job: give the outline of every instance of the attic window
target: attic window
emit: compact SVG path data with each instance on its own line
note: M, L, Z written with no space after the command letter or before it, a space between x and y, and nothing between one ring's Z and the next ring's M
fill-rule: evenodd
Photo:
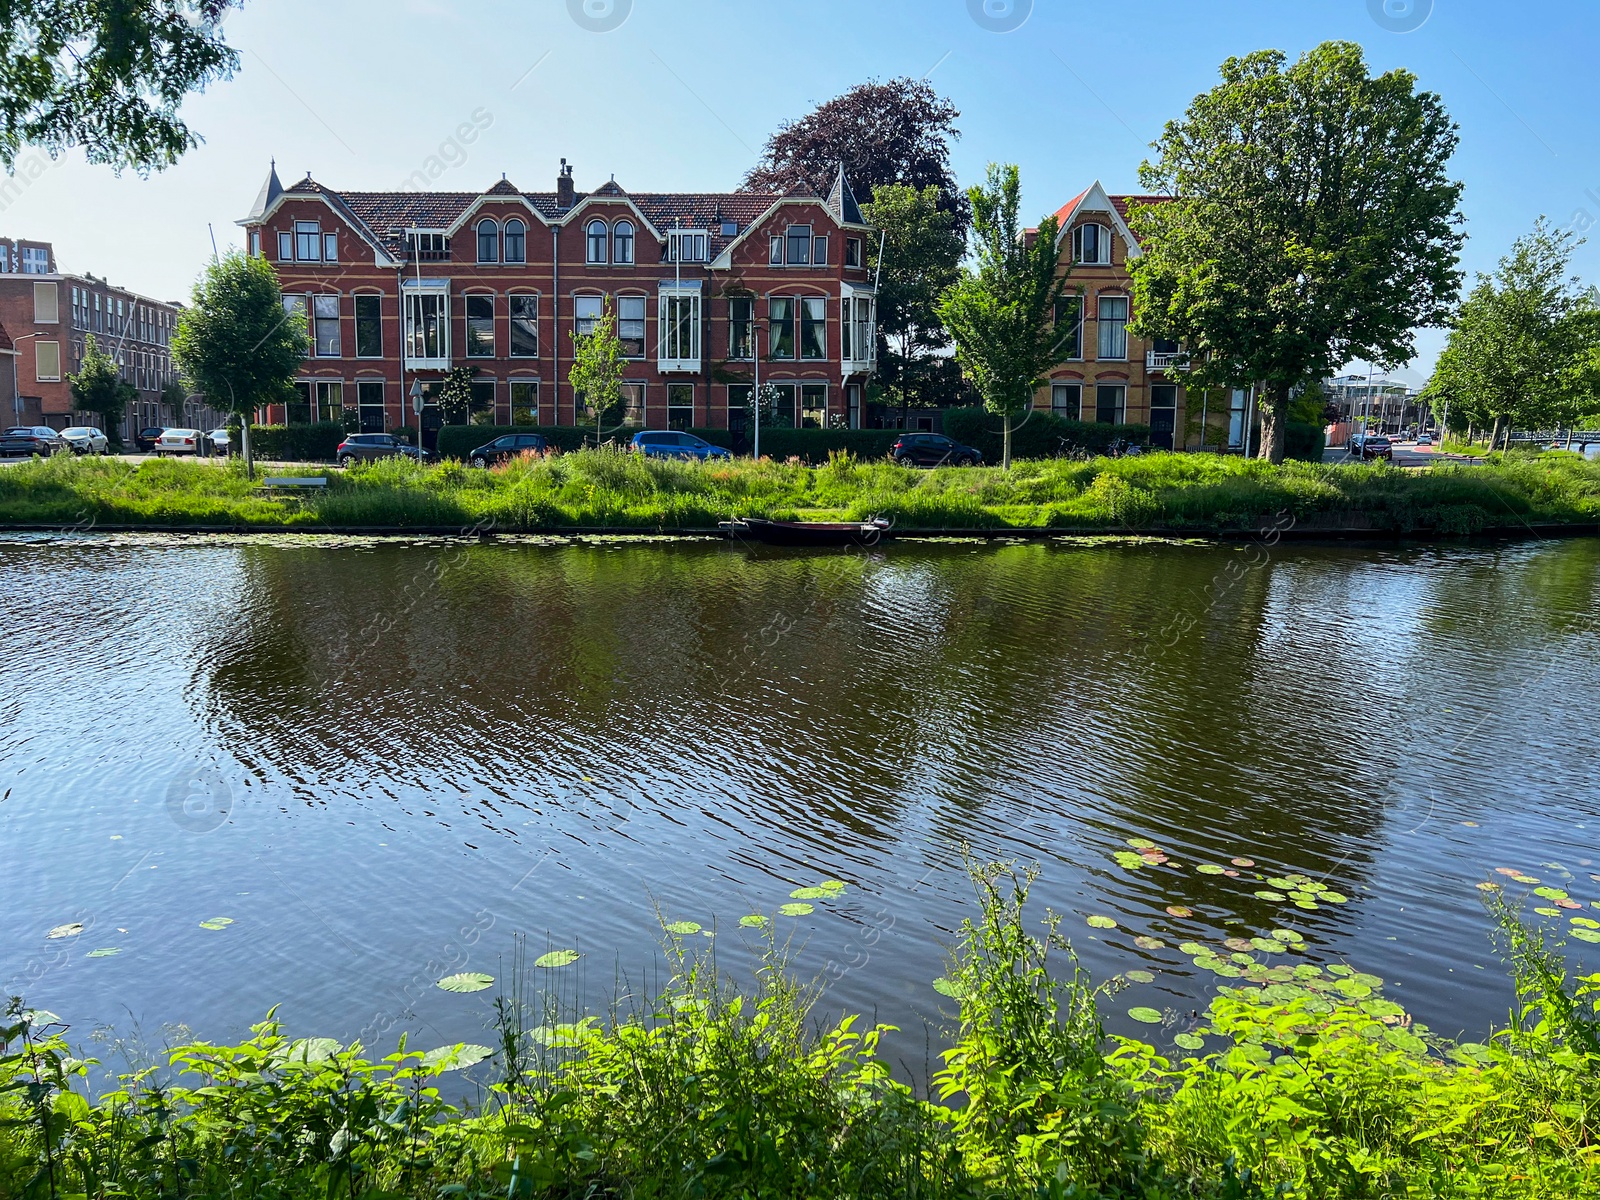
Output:
M1092 265L1108 265L1111 260L1111 241L1109 231L1105 227L1095 223L1087 223L1073 229L1073 258L1076 263Z
M787 227L786 234L787 246L785 260L786 265L808 265L811 260L812 238L812 227L808 225L796 225Z
M720 225L720 233L722 237L733 237L737 235L738 231L738 225L735 221L723 220Z
M709 260L708 250L709 236L706 230L674 230L668 231L668 261L695 262L705 262Z

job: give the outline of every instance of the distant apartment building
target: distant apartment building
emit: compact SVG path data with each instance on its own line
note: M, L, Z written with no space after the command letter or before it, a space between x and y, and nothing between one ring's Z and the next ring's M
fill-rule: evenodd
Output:
M652 193L627 191L614 180L580 192L564 159L553 191L525 192L503 178L483 192L340 192L307 178L284 188L272 170L243 225L251 254L267 257L279 273L286 304L306 316L311 352L300 373L297 398L262 415L272 421L346 420L369 432L415 422L409 398L417 385L430 398L448 369L472 368L474 406L500 423L574 424L590 420L568 380L574 345L606 313L613 315L627 365L622 423L660 428L740 427L749 408L759 359L760 384L776 388L777 421L799 427L860 426L867 383L876 367L875 299L866 250L870 235L841 166L826 197L801 188L784 193ZM437 428L438 410L426 403L422 428Z
M1340 417L1329 429L1330 444L1338 442L1359 426L1366 426L1382 432L1400 433L1422 423L1427 415L1418 390L1404 382L1383 377L1351 374L1324 381L1322 387L1325 395Z
M99 347L120 364L123 378L139 392L120 425L125 438L144 425L209 423L216 414L190 406L184 413L164 412L159 400L163 387L175 377L169 349L180 306L152 299L88 274L61 273L50 242L0 238L0 319L14 353L16 388L9 421L21 424L43 424L58 428L101 420L74 410L68 378L80 368L87 339L93 335Z

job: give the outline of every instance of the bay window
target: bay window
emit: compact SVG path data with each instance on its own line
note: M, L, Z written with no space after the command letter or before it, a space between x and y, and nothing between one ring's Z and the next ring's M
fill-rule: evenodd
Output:
M841 301L841 357L844 364L869 364L876 361L876 335L874 313L874 298L869 294L861 294L848 287Z
M658 311L659 343L658 370L699 370L701 354L701 295L698 285L663 284L659 292Z
M539 352L538 323L538 296L534 294L513 294L508 297L510 309L510 353L512 357L537 357Z
M1127 356L1127 341L1128 301L1127 297L1101 296L1098 302L1098 357L1102 360L1124 360Z
M405 350L408 367L447 369L450 363L449 298L445 288L406 287L404 296L405 328Z
M624 295L617 298L618 326L617 332L625 356L632 358L642 358L645 354L646 297L638 295Z
M464 301L466 328L466 357L491 358L495 357L494 312L494 296L482 294L468 294Z

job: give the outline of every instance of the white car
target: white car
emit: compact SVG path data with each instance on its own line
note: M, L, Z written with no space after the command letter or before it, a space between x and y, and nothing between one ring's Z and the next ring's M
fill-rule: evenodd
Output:
M201 454L206 450L209 437L200 430L189 428L169 428L164 430L154 444L153 452L158 458L167 454Z
M61 437L67 441L71 450L76 454L106 454L109 450L109 439L100 429L92 427L69 427L61 431Z

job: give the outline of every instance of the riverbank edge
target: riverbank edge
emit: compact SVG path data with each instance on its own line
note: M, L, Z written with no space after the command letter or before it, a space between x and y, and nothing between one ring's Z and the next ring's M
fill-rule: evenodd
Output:
M1600 536L1600 522L1546 522L1488 526L1466 533L1423 528L1388 528L1344 522L1336 524L1308 521L1280 524L1280 518L1263 517L1259 525L1248 527L1064 527L904 528L891 531L883 540L969 540L974 541L1063 539L1119 541L1134 538L1153 540L1234 542L1250 540L1291 540L1303 542L1470 542L1484 540L1527 540ZM601 537L645 538L667 542L715 540L757 544L730 537L722 528L639 526L546 526L500 531L469 526L337 526L307 523L202 525L198 524L112 523L77 524L0 522L0 535L12 533L101 534L153 533L167 535L313 535L394 538L467 538L491 542L500 537L582 538Z

